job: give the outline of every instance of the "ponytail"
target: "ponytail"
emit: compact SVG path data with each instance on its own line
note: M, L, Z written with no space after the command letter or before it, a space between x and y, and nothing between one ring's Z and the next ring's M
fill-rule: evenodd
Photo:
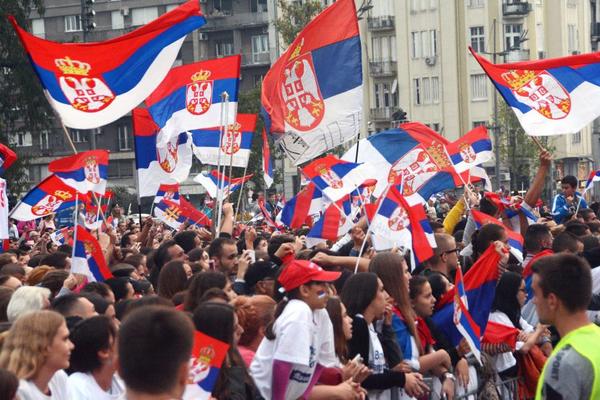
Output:
M273 329L275 323L278 318L283 312L290 300L299 298L299 288L297 288L288 293L287 292L285 297L277 304L272 321L266 326L265 333L265 337L269 340L275 340L276 336Z

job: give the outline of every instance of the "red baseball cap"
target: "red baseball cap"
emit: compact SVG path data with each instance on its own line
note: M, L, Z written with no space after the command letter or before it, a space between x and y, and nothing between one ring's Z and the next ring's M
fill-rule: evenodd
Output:
M278 280L287 293L303 284L313 281L328 282L337 280L340 276L341 272L326 271L316 264L307 260L294 260L285 266L280 275Z

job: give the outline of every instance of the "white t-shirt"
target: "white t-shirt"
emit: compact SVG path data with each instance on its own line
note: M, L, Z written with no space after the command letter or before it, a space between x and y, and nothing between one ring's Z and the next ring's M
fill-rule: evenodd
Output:
M42 393L32 381L20 379L17 395L20 400L69 400L70 398L67 392L67 374L62 370L58 370L53 376L49 382L48 386L51 394L49 395Z
M325 309L312 311L306 303L300 300L290 300L282 313L277 319L274 325L275 340L269 340L265 337L258 348L250 367L250 372L261 395L267 399L271 399L273 359L293 364L286 392L285 399L296 399L302 396L309 384L317 365L320 364L326 367L334 366L337 361L334 348L333 326Z
M511 351L494 355L493 358L497 372L502 372L516 365L516 360ZM511 327L515 327L506 314L500 311L495 311L490 314L488 320ZM522 318L520 318L520 322L522 329L525 333L530 333L534 332L534 328L530 325ZM525 343L517 340L515 350L519 350L523 345Z
M72 400L111 400L118 399L125 391L124 385L120 378L119 379L115 373L112 380L111 387L108 392L103 390L98 384L93 376L89 373L76 372L69 376L67 381L69 398Z
M369 344L369 355L368 366L373 372L373 374L380 374L386 371L387 367L385 357L382 346L374 326L373 323L368 325L370 343ZM390 400L392 397L392 389L387 389L385 390L369 390L368 393L369 399L378 400Z

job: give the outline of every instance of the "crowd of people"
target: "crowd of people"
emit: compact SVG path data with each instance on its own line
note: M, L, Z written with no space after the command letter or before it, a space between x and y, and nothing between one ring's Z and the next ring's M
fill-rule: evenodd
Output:
M600 295L593 295L592 267L600 265L600 224L595 203L588 208L576 192L577 181L565 176L562 191L549 210L538 203L550 156L543 152L538 173L524 198L503 199L470 189L457 199L449 195L424 205L435 235L434 256L412 269L409 251L399 248L376 252L371 248L366 220L358 220L344 245L330 243L307 249L304 241L307 230L274 231L266 225L246 226L235 222L232 204L223 205L223 225L215 232L186 225L176 233L149 217L141 225L116 213L113 225L97 233L113 277L98 283L70 273L72 245L54 243L49 236L56 227L52 217L29 223L12 223L10 247L0 258L0 399L192 399L190 362L195 330L229 345L211 393L214 399L501 399L506 398L591 399L600 397L600 369L599 330L588 318L588 310L600 310ZM466 339L454 344L432 317L444 295L452 290L457 267L466 274L488 250L498 253L496 290L488 321L519 330L515 344L482 342L480 363ZM520 231L524 238L524 259L521 263L509 252L508 229ZM477 229L470 212L474 209L503 220L506 225L486 224ZM509 212L524 208L536 214L537 221L530 223L522 212L510 219ZM526 284L527 270L531 270L531 281Z

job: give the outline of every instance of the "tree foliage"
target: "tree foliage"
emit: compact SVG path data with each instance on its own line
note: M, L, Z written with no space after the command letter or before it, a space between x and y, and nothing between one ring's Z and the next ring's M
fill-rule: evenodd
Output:
M278 0L277 4L282 15L276 20L274 24L277 31L281 36L286 47L292 43L299 33L323 8L321 2L315 0L299 1L294 1Z

